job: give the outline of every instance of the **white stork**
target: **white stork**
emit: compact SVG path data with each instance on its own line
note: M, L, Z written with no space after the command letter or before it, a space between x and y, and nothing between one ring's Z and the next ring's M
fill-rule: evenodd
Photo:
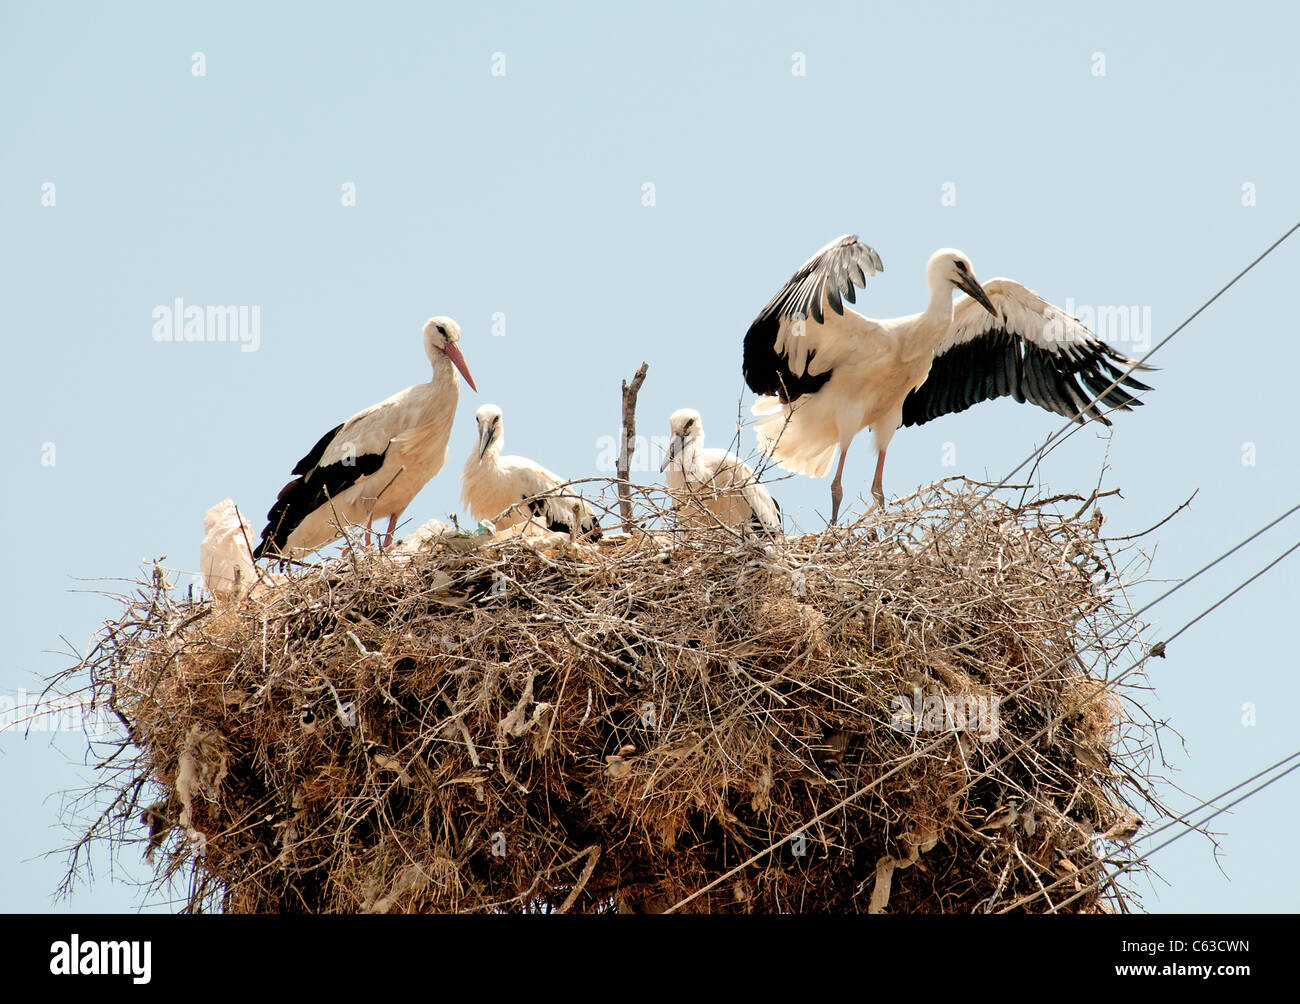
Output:
M449 438L459 394L458 370L472 389L476 388L458 344L462 330L453 319L440 316L429 319L423 328L423 343L433 371L430 382L412 386L362 411L325 434L292 471L297 476L281 490L267 517L268 521L253 557L313 551L337 539L348 525L364 525L367 545L374 520L388 515L389 525L380 547L387 547L399 517L422 487L444 466L449 450Z
M1132 369L1148 369L1109 347L1077 320L1011 279L996 278L981 287L965 254L946 248L933 253L925 271L931 299L923 313L876 321L845 308L842 299L855 303L854 288L884 267L877 253L850 234L830 243L802 265L756 318L745 336L742 371L748 386L761 396L753 407L760 444L785 469L819 478L828 473L837 446L840 458L831 490L833 523L837 520L842 494L841 482L847 449L858 432L871 426L878 456L872 488L876 506L884 506L882 479L886 449L896 429L964 410L979 402L1008 395L1083 422L1090 417L1110 425L1098 404L1125 411L1142 403L1124 389L1151 390L1130 375ZM953 289L969 294L953 304Z
M257 575L249 550L253 530L239 513L232 499L227 498L212 506L204 516L205 536L200 547L200 570L209 591L217 601L223 602L248 592L255 583Z
M661 472L666 471L667 486L679 512L687 512L693 500L697 501L719 521L729 526L751 530L771 537L782 533L780 508L766 487L761 484L751 468L728 450L703 447L704 433L700 414L692 409L680 409L670 416L671 439L661 466ZM683 518L683 525L701 528L715 526L716 522L698 511Z
M475 519L492 521L499 530L536 517L551 531L566 533L577 532L583 539L598 540L602 534L596 511L576 493L557 490L567 482L556 474L529 459L517 456L501 456L504 441L502 409L493 404L484 404L476 413L478 438L462 472L462 501Z

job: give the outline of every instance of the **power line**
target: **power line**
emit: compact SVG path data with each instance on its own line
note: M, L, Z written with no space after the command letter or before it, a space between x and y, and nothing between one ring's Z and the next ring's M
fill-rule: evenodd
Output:
M1167 645L1269 571L1300 547L1299 541L1195 616L1167 638L1153 645L1129 667L1115 677L1107 680L1086 696L1054 716L1051 721L980 773L984 778L1038 739L1061 720L1106 690L1112 688L1141 667L1155 655L1163 655ZM1215 559L1195 574L1199 575L1285 519L1299 508L1298 504ZM1298 764L1202 820L1197 825L1202 826L1218 815L1300 767ZM1250 777L1215 797L1214 802L1299 756L1298 752ZM1074 876L1066 876L1035 892L1024 896L1003 908L1003 912L1030 901L1070 880ZM1204 802L1146 835L1143 839L1147 839L1205 807ZM1013 697L1064 664L1069 659L1059 661L1013 692ZM1190 826L1147 853L1146 857L1192 830ZM1149 608L1191 580L1192 576L1142 608ZM969 780L957 794L967 791L979 778ZM1127 869L1118 869L1105 877L1107 882ZM1087 890L1083 890L1061 903L1065 906ZM1088 887L1100 888L1101 880Z
M1274 567L1296 550L1300 548L1300 541L1298 541L1267 565L1232 590L1190 621L1183 625L1180 629L1160 643L1162 649L1195 624Z
M1123 623L1129 623L1154 606L1191 582L1269 530L1300 510L1299 502L1280 516L1256 531L1163 593L1134 612Z
M1212 806L1225 797L1293 760L1300 758L1299 750L1259 771L1240 782L1208 799L1200 801L1197 805L1172 818L1138 838L1134 843L1150 840L1163 831L1181 823L1186 824L1187 829L1181 832L1186 832L1203 826L1212 816L1208 817L1194 826L1188 822L1189 817L1204 808ZM1167 846L1167 842L1159 846Z
M1090 402L1080 409L1059 429L1052 433L1046 441L1012 470L993 488L989 489L989 494L1003 487L1025 466L1041 456L1063 433L1076 427L1076 420L1121 382L1125 377L1129 376L1186 327L1295 232L1300 228L1300 222L1297 222L1223 286L1174 329L1154 346L1124 373L1114 379L1103 391L1092 398Z
M1273 568L1293 552L1300 548L1299 540L1279 556L1187 622L1170 636L1150 646L1144 654L1120 674L1103 682L1093 691L1056 715L1032 736L1024 740L994 763L983 775L1003 764L1057 725L1061 721L1105 691L1113 688L1155 656L1163 657L1167 645L1195 624L1220 607L1231 598ZM1048 667L1033 680L1021 685L1006 700L1017 696L1033 683L1045 678L1048 673L1060 668L1067 662L1068 658ZM966 784L958 794L969 789L973 781Z
M1005 485L1030 462L1034 463L1080 427L1076 421L1090 406L1096 404L1125 377L1141 366L1295 232L1300 226L1298 221L1247 265L1124 373L1113 381L1044 442L986 493L990 495ZM1112 686L1140 667L1155 654L1164 654L1165 646L1270 570L1300 547L1297 543L1185 624L1172 635L1153 646L1135 663L1108 684ZM1298 504L1290 509L1130 615L1122 624L1129 623L1299 510ZM1289 774L1300 768L1299 762L1198 822L1194 828L1189 822L1186 828L1147 852L1146 858ZM1300 756L1297 752L1217 795L1213 802ZM1205 807L1205 802L1153 831L1142 839L1148 839ZM1119 874L1118 870L1107 876L1107 881ZM1054 888L1061 883L1061 878L1049 888Z
M1197 826L1202 827L1213 819L1280 780L1284 777L1300 769L1300 763L1296 763L1283 772L1277 774L1255 788L1236 799L1219 808L1213 813L1198 822ZM1148 858L1155 853L1191 832L1190 827L1176 834L1147 852L1143 857ZM1300 755L1299 752L1287 758L1288 760Z
M1299 502L1284 513L1237 543L1222 553L1190 575L1184 578L1161 594L1107 629L1100 637L1105 638L1126 626L1167 598L1250 543L1300 510ZM1055 664L1058 668L1064 664L1064 660ZM1289 550L1279 558L1285 557ZM1166 645L1172 638L1165 640Z
M1163 655L1166 645L1221 606L1238 593L1272 569L1293 552L1300 548L1299 541L1194 617L1167 638L1150 647L1147 652L1119 675L1107 681L1082 699L1077 701L1069 708L1053 717L1052 721L1026 740L1022 740L1016 748L1003 756L982 773L982 778L1027 747L1062 719L1082 707L1102 692L1116 685L1147 662L1153 655ZM1200 821L1197 825L1201 826L1254 793L1261 790L1300 767L1299 763L1253 791ZM1226 795L1300 755L1298 752L1254 775L1217 796L1215 800ZM1205 807L1202 803L1144 837L1148 839L1157 833ZM1146 857L1191 831L1193 827L1189 827L1147 853ZM1008 905L1003 911L1032 900L1041 893L1035 892ZM1041 890L1042 895L1066 881L1073 876L1060 879ZM1119 869L1105 877L1108 881L1126 869ZM957 794L968 790L974 783L974 779L966 784ZM1072 902L1082 891L1064 902ZM1027 684L1015 692L1023 690ZM1285 515L1273 523L1279 522Z
M1300 768L1300 763L1297 763L1273 777L1199 821L1195 826L1187 822L1186 828L1142 855L1139 860L1146 861L1155 853L1191 832L1197 831L1213 819L1275 783ZM1279 767L1300 756L1300 750L1215 796L1210 802L1204 802L1153 831L1140 839L1149 839L1157 833L1177 823L1228 794L1275 770ZM1062 902L1057 909L1065 906L1091 889L1100 887L1136 866L1137 860L1116 868ZM1049 884L1008 904L999 912L1006 912L1027 903L1073 879L1072 875L1059 878Z
M1059 712L1033 735L1020 741L1018 745L1000 758L980 775L985 776L1036 741L1064 719L1105 691L1112 689L1154 657L1163 656L1169 643L1273 568L1300 547L1300 540L1288 549L1198 614L1168 637L1150 646L1144 654L1118 675L1106 679L1094 690ZM1050 674L1064 667L1074 656L1067 656L1048 666L1002 699L1011 700L1025 692L1029 687L1043 680ZM967 791L975 781L971 780L957 794Z

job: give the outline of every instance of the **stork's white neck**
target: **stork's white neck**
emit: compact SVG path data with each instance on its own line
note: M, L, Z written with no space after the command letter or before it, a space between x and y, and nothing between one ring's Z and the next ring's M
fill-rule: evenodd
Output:
M940 324L946 328L951 325L954 313L953 286L947 278L932 278L929 283L929 289L930 297L928 306L921 316L927 323Z
M905 357L909 359L932 353L951 328L954 314L953 287L947 279L936 279L929 282L930 299L925 311L911 318L911 324L905 328L906 334L901 340L900 347Z
M455 369L449 357L440 349L433 349L428 354L432 372L432 382L438 382L449 378L454 379Z

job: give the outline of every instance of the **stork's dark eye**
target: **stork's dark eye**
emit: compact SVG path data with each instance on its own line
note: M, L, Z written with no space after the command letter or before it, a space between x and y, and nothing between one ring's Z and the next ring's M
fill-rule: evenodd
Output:
M441 334L445 336L446 334L446 330L442 324L436 325L436 330Z
M959 260L955 260L955 266L957 270L963 272L967 271L967 266L964 261Z

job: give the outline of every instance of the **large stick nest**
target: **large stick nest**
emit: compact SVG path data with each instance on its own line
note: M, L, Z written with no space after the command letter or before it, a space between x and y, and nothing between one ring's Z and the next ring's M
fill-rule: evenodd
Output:
M965 482L943 483L847 529L760 543L720 529L673 536L636 533L594 546L520 535L463 554L438 542L404 558L357 548L229 604L176 599L160 569L71 675L130 732L96 748L107 805L82 840L145 841L160 886L181 881L186 909L240 912L470 911L921 912L1124 910L1132 894L1116 878L1140 866L1127 844L1146 782L1152 728L1131 723L1118 675L1138 648L1115 549L1101 534L1095 499L1012 504Z

